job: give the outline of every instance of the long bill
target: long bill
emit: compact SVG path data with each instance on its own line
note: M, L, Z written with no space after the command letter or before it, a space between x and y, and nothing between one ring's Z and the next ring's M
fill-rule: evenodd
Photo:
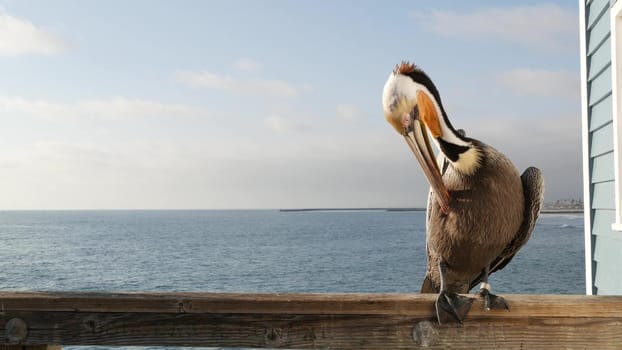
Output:
M449 204L450 200L448 191L442 180L442 176L435 159L435 155L430 144L425 127L416 114L411 120L409 131L404 136L406 142L414 154L428 180L438 202L441 210L447 215L449 211Z

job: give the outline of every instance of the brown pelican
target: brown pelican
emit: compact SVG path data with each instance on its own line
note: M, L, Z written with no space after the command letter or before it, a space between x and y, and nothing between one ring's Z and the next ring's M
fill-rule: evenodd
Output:
M521 176L508 158L492 147L478 140L464 136L464 132L454 129L443 107L438 90L427 75L414 64L402 62L391 73L384 87L383 96L383 107L386 119L406 141L420 164L431 186L428 202L426 243L427 257L427 268L421 293L439 293L436 304L438 322L462 322L474 299L457 294L465 293L481 282L479 294L484 300L485 309L509 309L504 299L491 293L488 278L490 274L504 267L527 241L534 227L542 203L544 186L542 174L537 168L530 167ZM426 132L429 132L440 151L436 161Z

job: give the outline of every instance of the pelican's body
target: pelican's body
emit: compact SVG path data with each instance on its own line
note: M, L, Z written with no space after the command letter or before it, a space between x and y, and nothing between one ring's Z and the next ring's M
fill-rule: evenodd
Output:
M516 235L523 221L524 205L523 188L519 174L509 159L493 148L483 143L473 140L482 154L480 167L473 175L465 176L455 170L453 166L441 155L444 171L441 177L450 194L450 206L452 210L447 214L443 213L434 197L434 192L430 193L427 227L427 250L428 262L426 277L432 284L422 286L422 292L439 292L440 280L438 265L439 261L444 261L447 265L446 280L448 291L458 293L465 293L469 291L484 268L498 258Z
M505 300L490 293L489 275L505 266L528 240L540 210L543 197L543 177L538 169L530 167L521 176L507 157L492 147L478 140L467 137L453 127L443 107L439 92L428 76L413 64L402 62L390 75L383 92L383 106L386 120L402 135L419 162L431 186L427 212L427 269L421 292L439 292L436 306L439 323L455 321L461 322L471 306L472 299L457 294L467 292L481 281L480 295L484 298L486 308L508 309ZM428 139L428 132L440 151L437 160Z

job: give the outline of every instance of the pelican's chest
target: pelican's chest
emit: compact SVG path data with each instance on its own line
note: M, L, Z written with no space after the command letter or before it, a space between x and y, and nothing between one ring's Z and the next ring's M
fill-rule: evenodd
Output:
M445 169L443 180L449 190L450 198L450 210L448 214L443 213L432 195L430 202L427 235L428 248L443 256L452 256L469 254L468 250L472 249L494 251L503 249L517 232L522 221L524 209L524 197L521 180L515 168L503 155L488 158L478 171L468 176L462 175L450 166Z

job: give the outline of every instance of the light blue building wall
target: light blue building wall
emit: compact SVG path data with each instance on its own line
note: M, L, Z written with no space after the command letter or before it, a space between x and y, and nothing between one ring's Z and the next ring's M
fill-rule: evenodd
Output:
M583 108L584 176L586 239L586 288L588 294L622 294L622 232L612 230L612 225L616 220L614 132L612 92L612 40L610 12L611 5L615 1L605 0L580 0L582 67L581 71Z

